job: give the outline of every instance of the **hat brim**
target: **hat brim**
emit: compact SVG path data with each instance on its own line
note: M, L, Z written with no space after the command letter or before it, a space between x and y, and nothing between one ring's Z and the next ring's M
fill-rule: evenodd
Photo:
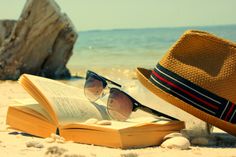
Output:
M152 72L152 71L147 69L141 68L137 68L136 71L138 80L143 84L146 88L157 96L163 99L173 105L183 110L200 119L229 133L235 136L236 136L236 124L233 124L220 119L221 118L217 118L207 113L192 106L176 97L166 92L159 88L150 81L149 79Z

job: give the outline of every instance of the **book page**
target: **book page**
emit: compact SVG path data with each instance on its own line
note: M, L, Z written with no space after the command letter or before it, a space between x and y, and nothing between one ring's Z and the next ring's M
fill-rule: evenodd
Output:
M96 104L91 103L84 95L83 89L67 85L58 81L53 80L27 74L23 74L26 79L24 81L20 80L20 82L31 95L41 104L47 107L48 105L52 109L56 116L59 123L78 122L82 122L90 118L105 119L109 119L109 118L106 112L106 108L102 105ZM34 92L31 91L34 90Z
M140 125L153 123L154 124L161 124L161 125L169 123L170 122L162 119L161 119L153 117L139 117L135 118L131 118L123 122L124 121L116 121L112 120L112 125L104 126L106 127L114 129L122 129L136 126Z
M60 127L63 129L80 128L86 129L99 130L103 130L100 128L109 129L113 129L117 130L134 127L137 126L152 124L163 125L170 123L170 121L157 118L153 117L138 117L136 118L129 119L126 121L119 121L111 120L111 125L98 125L94 124L76 123L70 124L62 126Z
M10 106L16 107L14 108L19 108L23 111L27 113L32 114L36 116L35 114L40 114L44 117L50 122L52 122L51 116L49 114L41 105L39 105L37 101L32 98L29 98L25 99L14 99L14 103ZM37 115L39 116L41 115Z

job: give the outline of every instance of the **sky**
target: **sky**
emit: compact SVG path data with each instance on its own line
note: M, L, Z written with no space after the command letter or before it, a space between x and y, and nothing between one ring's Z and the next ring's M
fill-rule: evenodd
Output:
M67 13L78 30L116 29L129 28L149 28L168 27L191 26L225 25L230 24L236 24L236 0L56 0L63 12ZM0 0L0 19L18 19L26 0Z

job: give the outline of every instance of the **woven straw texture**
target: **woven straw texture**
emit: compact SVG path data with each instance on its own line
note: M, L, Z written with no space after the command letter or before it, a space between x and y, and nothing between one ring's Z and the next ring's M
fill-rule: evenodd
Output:
M163 58L160 62L162 66L172 71L188 80L197 85L202 87L215 94L219 96L229 100L234 103L236 102L236 43L231 42L217 37L209 33L205 32L191 30L185 32L181 38L177 41L175 45L170 48L168 52Z

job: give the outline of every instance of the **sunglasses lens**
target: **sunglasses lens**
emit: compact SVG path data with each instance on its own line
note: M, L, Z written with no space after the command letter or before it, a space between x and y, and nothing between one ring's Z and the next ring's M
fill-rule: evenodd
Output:
M111 88L110 93L108 100L107 107L108 112L112 119L118 120L120 121L124 121L129 118L129 117L132 112L133 108L133 104L129 97L122 92L116 89L112 89Z
M97 100L101 95L103 91L103 85L102 81L99 81L101 80L94 78L96 77L89 76L86 80L84 87L84 91L85 95L89 100L93 102Z

